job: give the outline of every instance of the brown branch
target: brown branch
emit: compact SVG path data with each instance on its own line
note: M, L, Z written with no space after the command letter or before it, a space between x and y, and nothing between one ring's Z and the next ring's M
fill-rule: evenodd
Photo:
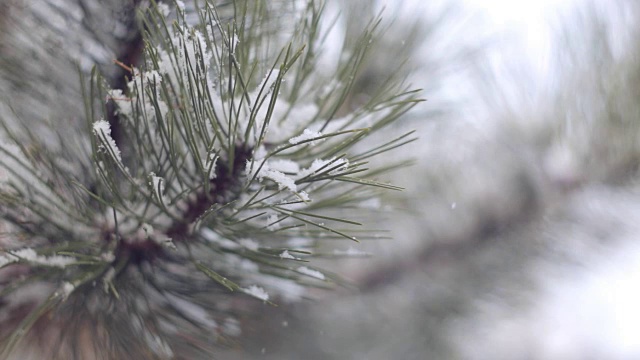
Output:
M228 161L218 161L215 171L215 176L210 182L210 189L208 193L202 192L198 193L193 200L188 203L181 220L173 224L166 232L167 236L177 241L184 241L190 236L190 226L209 209L213 206L217 204L223 205L234 200L239 196L239 192L242 185L240 178L245 167L246 162L251 155L252 149L243 145L237 145L234 151L234 158L232 168L229 167Z

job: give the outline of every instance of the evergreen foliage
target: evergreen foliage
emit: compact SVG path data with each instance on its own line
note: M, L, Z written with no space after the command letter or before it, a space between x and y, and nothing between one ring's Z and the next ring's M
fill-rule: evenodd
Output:
M387 129L419 101L416 92L394 77L386 81L359 105L350 102L353 86L371 43L377 39L379 20L372 21L357 42L346 44L334 68L321 65L325 33L322 29L323 5L310 0L298 11L289 13L296 21L283 21L268 1L237 2L222 8L207 0L188 10L180 0L172 11L166 3L140 10L139 18L145 45L140 65L117 64L127 72L127 89L111 89L96 70L83 81L87 125L72 139L62 137L55 126L37 132L26 120L18 127L0 116L5 138L0 145L0 209L6 230L0 242L0 271L12 275L0 277L0 300L7 304L0 312L12 319L1 329L3 358L7 358L24 336L36 336L58 346L52 357L140 358L209 357L217 344L231 344L250 307L263 302L274 305L307 297L307 287L325 288L344 283L339 276L313 265L316 257L360 256L359 251L326 248L340 240L351 243L379 236L380 230L371 227L380 208L371 202L383 192L401 189L384 181L384 174L403 165L395 162L379 168L367 165L370 159L413 141L412 132L389 138L379 145L366 141L370 134ZM20 301L31 291L46 294L40 301L26 305ZM65 329L45 338L35 330L40 327Z

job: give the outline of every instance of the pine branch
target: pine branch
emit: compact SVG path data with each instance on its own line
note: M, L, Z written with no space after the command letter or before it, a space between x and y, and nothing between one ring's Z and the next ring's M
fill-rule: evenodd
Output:
M3 120L7 142L0 144L0 168L8 175L0 183L0 212L12 226L0 255L0 271L21 270L21 280L3 283L0 298L19 297L34 283L51 290L2 336L5 356L26 336L34 336L35 328L69 327L82 313L103 327L85 348L71 341L60 342L59 357L99 349L111 357L195 357L212 351L211 333L224 343L235 334L220 325L228 318L248 318L246 309L265 303L275 305L307 297L305 288L329 288L347 284L339 276L313 265L314 258L362 256L357 250L327 252L320 244L335 239L361 241L376 237L378 230L369 228L379 210L363 205L386 190L402 190L384 181L384 173L402 164L370 165L368 160L412 142L411 133L374 145L367 137L389 127L420 101L416 93L399 85L390 85L357 110L345 113L344 106L380 21L374 20L332 72L317 68L319 32L323 5L310 1L302 10L288 14L298 20L291 29L273 24L278 2L235 2L234 16L224 16L210 0L194 11L199 21L190 25L186 10L178 0L174 14L162 3L140 11L144 47L139 64L119 64L127 73L127 85L112 87L95 69L84 92L87 126L76 135L84 140L84 149L65 161L47 156L38 135L26 129L30 144L25 144ZM108 321L104 315L113 310L115 318Z

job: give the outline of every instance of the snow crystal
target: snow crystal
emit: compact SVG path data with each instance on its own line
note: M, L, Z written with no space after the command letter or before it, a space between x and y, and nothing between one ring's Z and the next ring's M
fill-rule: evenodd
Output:
M325 275L318 271L303 266L298 268L297 271L300 273L316 278L321 280L325 280Z
M300 135L290 139L289 142L291 144L296 144L307 141L314 138L321 137L323 134L319 132L312 131L308 129L305 129L303 133L303 134ZM314 145L318 142L325 139L317 139L319 140L315 140L308 142L312 145Z
M315 174L318 170L322 168L329 163L332 159L328 160L317 159L313 161L313 163L307 168L302 170L298 173L297 178L300 179L310 175Z
M293 192L297 192L297 186L294 180L283 173L275 170L267 170L263 176L272 180L276 182L278 185L279 190L286 188Z
M110 156L113 156L115 161L122 163L121 155L120 151L115 141L111 136L111 130L109 122L103 119L96 121L93 125L93 129L95 134L98 138L101 144L102 148L107 150Z
M149 175L150 179L149 184L152 188L152 190L154 193L157 199L163 202L165 202L164 193L165 188L164 185L164 179L161 177L155 176L157 175L153 172L152 171Z
M217 175L215 171L216 165L219 158L215 153L210 153L207 157L203 165L204 169L207 173L208 177L210 180L215 179Z
M301 201L302 199L305 203L306 202L312 201L311 200L309 196L305 191L302 191L296 194L300 197Z
M269 295L264 289L260 287L255 285L252 285L247 288L245 288L241 289L246 293L252 296L261 300L266 301L269 299Z
M297 283L297 282L279 277L263 275L264 276L255 276L254 278L270 290L278 293L280 299L289 303L297 301L303 297L307 290L307 288Z
M30 248L25 248L13 252L13 255L18 256L19 258L31 261L38 257L37 253L32 249Z
M11 254L21 259L25 260L29 262L41 265L57 267L61 267L62 268L70 264L75 262L75 259L71 257L55 255L51 256L42 256L37 254L33 249L29 248L26 248L11 252L13 253Z
M62 298L66 300L71 293L75 290L75 285L69 282L64 282L62 286L61 287L60 294L62 297Z
M297 258L291 255L288 251L287 249L280 254L279 255L280 258L285 259L292 259L296 260Z
M256 159L252 165L252 161L247 161L246 167L246 171L249 177L257 176L258 180L261 181L265 178L271 179L278 184L279 191L286 188L293 192L297 192L297 186L294 179L284 174L284 173L270 168L269 163L265 163L258 171L259 164L261 164L263 160Z
M132 104L132 100L125 95L121 89L110 89L107 93L107 100L110 100L115 103L117 107L116 114L120 114L125 116L128 118L132 118L133 111Z
M153 71L148 71L143 74L144 79L145 81L157 84L161 83L162 79L162 76L155 70L151 70Z
M185 5L183 1L181 0L176 0L176 4L179 9L183 11L184 11L185 7Z
M230 40L231 44L231 51L234 52L239 42L239 38L238 34L234 31Z

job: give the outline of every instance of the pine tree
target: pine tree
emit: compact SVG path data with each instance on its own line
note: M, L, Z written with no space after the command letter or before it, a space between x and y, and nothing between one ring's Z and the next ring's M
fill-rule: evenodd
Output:
M81 128L69 130L52 121L35 126L26 119L19 124L0 114L3 131L0 146L0 210L4 234L0 240L0 282L2 358L10 357L18 345L38 344L52 358L210 358L217 346L232 344L252 312L308 297L306 288L327 288L344 283L340 276L313 264L317 258L358 256L358 251L332 240L353 244L376 236L375 219L381 209L369 206L371 199L400 188L385 182L384 173L398 168L402 162L371 167L369 160L413 141L411 132L376 143L369 141L369 135L388 129L418 102L417 92L395 77L379 82L380 86L359 104L350 97L360 68L378 34L379 19L373 19L356 42L345 42L341 57L332 68L322 59L324 46L323 5L312 0L293 10L287 2L237 1L226 5L204 0L187 6L180 0L170 6L163 3L137 9L143 50L138 62L115 61L125 80L111 86L96 67L89 75L80 70L86 120Z

